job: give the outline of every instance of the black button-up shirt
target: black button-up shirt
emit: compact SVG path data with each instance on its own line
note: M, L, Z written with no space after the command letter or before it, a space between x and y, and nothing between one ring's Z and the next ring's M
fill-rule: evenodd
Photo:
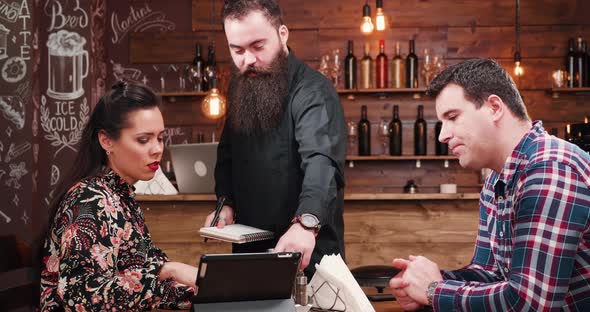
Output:
M236 215L236 222L275 232L275 240L239 245L234 245L234 252L247 252L264 251L275 246L279 239L289 228L294 217L303 213L311 213L319 218L321 227L307 272L311 275L315 270L314 264L319 262L324 254L340 253L344 257L343 193L344 181L343 170L346 146L346 129L344 115L337 92L326 77L301 62L290 52L288 57L289 91L282 121L276 129L260 135L246 135L232 131L230 123L226 122L219 144L215 175L217 196L228 196L233 199L233 204Z

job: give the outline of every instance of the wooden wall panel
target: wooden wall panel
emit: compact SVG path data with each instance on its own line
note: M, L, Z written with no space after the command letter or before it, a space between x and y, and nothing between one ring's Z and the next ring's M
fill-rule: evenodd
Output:
M514 25L515 0L484 0L480 1L464 0L405 0L403 1L384 1L384 13L390 19L390 28L409 27L454 26L481 26L498 25L507 26ZM360 24L364 1L352 0L329 0L325 1L309 0L283 0L279 2L283 10L285 24L294 29L309 28L350 28L351 23ZM523 25L570 24L589 24L590 22L584 12L590 12L590 6L586 0L565 0L559 1L547 0L521 1L521 20ZM206 0L193 0L193 30L211 29L211 2ZM220 21L223 0L215 0L216 21ZM375 12L375 1L369 1L373 15Z
M478 208L476 200L438 201L345 201L345 237L347 264L352 268L362 265L379 264L389 264L394 257L405 257L410 254L427 256L438 263L441 268L458 268L468 263L471 257L477 232ZM172 260L197 265L201 254L208 253L226 253L231 251L231 244L215 241L203 242L197 232L207 215L213 208L214 202L141 202L151 235L157 246L163 249Z

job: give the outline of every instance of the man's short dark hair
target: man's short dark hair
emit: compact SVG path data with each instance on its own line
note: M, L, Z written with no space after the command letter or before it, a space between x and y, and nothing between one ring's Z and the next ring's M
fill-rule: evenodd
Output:
M463 88L466 99L474 103L478 109L483 105L485 100L492 94L496 95L504 101L515 116L521 120L530 120L525 106L521 96L514 82L508 73L496 61L489 59L478 58L467 60L457 64L450 66L434 78L428 89L428 94L436 98L439 94L448 84L453 83Z
M234 19L241 19L253 11L259 11L264 14L272 25L278 29L283 24L282 17L282 12L280 6L273 0L225 0L222 12L222 20L224 23L227 18Z

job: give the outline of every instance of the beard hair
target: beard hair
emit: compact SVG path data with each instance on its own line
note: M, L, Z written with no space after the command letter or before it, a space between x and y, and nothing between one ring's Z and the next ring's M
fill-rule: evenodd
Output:
M229 112L228 116L232 129L239 133L248 135L257 134L262 134L278 127L283 117L285 100L289 94L288 79L288 61L286 53L280 49L274 59L267 68L263 68L251 66L242 74L232 61L232 78L229 85L228 95L229 103ZM249 76L255 72L256 76Z

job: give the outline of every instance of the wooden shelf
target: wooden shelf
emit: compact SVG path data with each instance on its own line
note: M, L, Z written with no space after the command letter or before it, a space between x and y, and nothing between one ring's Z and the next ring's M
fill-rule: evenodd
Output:
M398 193L345 193L344 199L352 201L367 200L448 200L479 199L479 193L456 193L452 194L432 193L418 193L414 194ZM137 195L136 198L139 202L153 202L176 201L215 201L217 197L213 194L180 194L178 195Z
M582 88L552 88L548 90L552 95L553 98L559 98L560 93L561 94L583 94L590 93L590 87L586 87Z
M353 90L345 89L338 89L337 92L342 95L347 95L348 100L355 100L355 95L363 95L361 94L378 96L384 99L387 95L402 94L411 94L414 99L419 99L423 94L424 96L427 88L388 88L384 89L351 89Z
M394 156L384 155L366 156L362 156L350 155L346 157L346 161L395 161L402 160L400 161L409 160L458 160L457 156L447 155L442 156L430 155L420 156L410 155Z
M339 89L336 91L340 94L377 94L381 93L394 94L398 93L400 94L424 93L426 90L426 88L395 88L377 89L373 88L374 89Z
M451 200L468 199L470 200L475 199L479 199L479 193L455 193L451 194L435 193L417 193L413 194L401 193L353 193L351 194L345 194L345 200L355 201L362 200Z
M200 96L204 96L208 94L208 92L185 91L179 91L177 92L161 92L155 93L158 95L164 97L183 97Z

